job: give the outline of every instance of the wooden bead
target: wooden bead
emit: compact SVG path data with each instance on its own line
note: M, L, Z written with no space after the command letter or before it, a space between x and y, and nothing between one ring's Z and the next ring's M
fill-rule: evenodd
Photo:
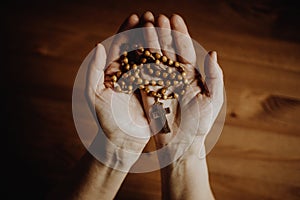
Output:
M189 83L188 79L185 79L183 80L184 84L189 84Z
M137 70L134 74L135 77L138 78L139 78L139 72Z
M150 95L154 97L158 95L157 94L155 91L151 91L150 94Z
M167 78L168 77L168 73L164 72L162 75L163 78Z
M161 57L162 56L158 53L156 53L155 56L156 59L160 59Z
M165 83L166 86L170 86L171 85L171 81L169 80L168 79Z
M160 80L157 82L159 86L163 86L164 85L164 81L162 80Z
M111 78L113 82L116 82L117 80L117 76L115 75L114 74Z
M130 70L130 65L128 64L126 64L125 67L126 70Z
M155 72L155 76L159 77L161 73L160 70L158 70Z
M122 90L120 86L116 86L115 89L117 92L121 92Z
M143 82L144 81L140 78L138 78L136 82L138 84L142 84Z
M144 80L144 84L147 85L149 85L149 80Z
M176 93L173 94L173 95L175 99L178 99L179 95Z
M123 59L123 63L127 64L128 62L128 58L126 57Z
M133 64L132 67L133 70L136 70L138 68L136 64Z
M177 76L177 80L181 81L183 79L182 75L178 74Z
M120 72L119 70L116 74L117 77L120 77L122 74L121 70Z
M172 79L175 79L176 75L176 73L172 73L172 75L171 73L169 77Z
M143 47L139 47L138 51L142 53L143 51L144 53L144 48Z
M149 68L151 69L148 69L148 72L150 75L154 73L153 69Z
M167 71L170 75L173 71L174 70L170 67L169 68L168 66Z
M147 93L151 92L150 91L149 87L145 87L144 91Z
M149 50L145 50L144 53L145 56L148 57L151 55L150 51Z
M141 61L142 63L146 63L147 61L147 59L146 58L142 58Z
M129 80L130 80L131 83L135 81L135 77L134 76L130 76Z
M163 63L167 62L167 60L168 60L166 56L163 56L162 55L161 60Z

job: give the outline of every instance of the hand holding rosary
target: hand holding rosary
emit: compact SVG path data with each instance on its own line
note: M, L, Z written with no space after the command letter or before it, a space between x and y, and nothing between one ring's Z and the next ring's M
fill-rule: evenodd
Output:
M169 133L170 129L165 115L171 112L169 108L163 108L163 103L159 101L170 99L180 99L185 93L190 84L189 80L187 78L187 73L184 64L172 60L160 53L151 53L149 49L145 49L141 47L136 46L137 49L129 52L125 50L121 56L117 60L121 66L119 70L111 76L109 79L112 84L115 91L117 92L121 92L130 94L134 92L136 93L143 91L150 97L154 98L155 102L150 109L149 114L150 120L153 120L158 127L162 127L159 133ZM201 90L200 93L209 96L209 92L206 85L199 72L195 70L197 75L199 76L198 80L198 84Z

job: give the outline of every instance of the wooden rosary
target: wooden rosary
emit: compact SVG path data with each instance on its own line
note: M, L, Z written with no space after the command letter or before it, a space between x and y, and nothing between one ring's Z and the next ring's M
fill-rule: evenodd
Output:
M154 98L155 102L150 109L149 114L151 120L155 120L155 123L159 130L155 132L164 133L169 133L170 129L167 122L166 114L170 113L170 108L163 108L163 103L159 100L176 99L180 99L185 94L186 90L190 83L186 77L187 75L183 64L170 59L166 56L159 53L151 53L149 49L145 49L140 47L135 50L129 52L125 50L118 60L120 64L120 70L113 74L110 78L113 84L114 90L117 92L129 93L144 91L149 96ZM200 93L209 96L208 90L199 72L200 79L197 79L201 90Z

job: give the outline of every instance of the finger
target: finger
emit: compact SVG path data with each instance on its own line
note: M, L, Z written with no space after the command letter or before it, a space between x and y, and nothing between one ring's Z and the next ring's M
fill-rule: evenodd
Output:
M92 57L90 62L89 67L87 70L86 92L91 103L94 103L95 93L96 95L96 90L101 89L105 88L104 87L103 82L104 84L104 70L106 62L106 52L104 47L102 44L98 44L94 50L93 49L94 53Z
M224 91L223 74L221 69L218 63L217 62L217 53L214 51L208 53L205 59L204 66L204 71L206 76L205 80L210 94L211 100L215 109L215 112L218 113L223 103L224 99Z
M157 30L160 46L162 51L164 55L165 55L172 60L176 60L175 49L173 41L173 37L172 37L170 21L165 15L159 15L156 21L156 26L159 27L158 32Z
M144 26L145 28L143 32L144 33L145 47L150 49L150 50L153 54L154 52L161 53L160 48L160 46L157 33L155 28L153 24L149 22L147 22Z
M116 35L114 39L113 40L111 47L109 51L108 58L107 62L109 66L110 67L106 69L105 73L107 74L111 74L119 70L119 65L115 60L119 57L122 52L120 52L120 49L121 45L127 43L130 39L129 35L127 34L123 34L119 35ZM139 18L136 14L132 14L126 19L120 27L118 31L118 33L137 27L139 23Z
M153 13L149 11L147 11L141 16L140 25L143 26L148 22L154 23L155 19Z
M175 14L171 17L170 21L172 30L174 30L173 35L174 40L176 48L176 52L179 56L177 57L179 62L186 64L190 64L195 65L196 61L196 56L193 44L191 39L189 35L187 27L183 19L179 15Z

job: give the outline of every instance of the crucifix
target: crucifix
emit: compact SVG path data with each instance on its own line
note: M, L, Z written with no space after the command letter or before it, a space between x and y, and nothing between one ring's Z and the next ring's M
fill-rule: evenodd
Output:
M166 114L169 114L170 112L170 108L163 108L163 103L156 101L151 107L149 113L150 113L150 117L151 121L154 121L155 126L159 128L160 130L156 131L159 133L169 133L170 131L170 129L167 121Z

